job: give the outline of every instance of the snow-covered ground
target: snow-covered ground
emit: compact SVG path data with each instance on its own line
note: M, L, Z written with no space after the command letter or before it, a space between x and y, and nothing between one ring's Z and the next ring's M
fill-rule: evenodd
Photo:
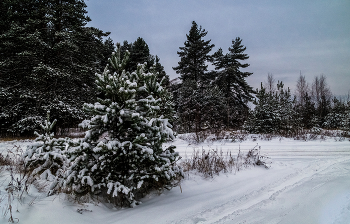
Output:
M221 149L225 152L229 149L233 154L237 154L239 149L246 151L259 144L262 154L267 154L272 160L271 168L253 167L234 173L222 174L211 179L204 179L197 175L191 174L182 182L181 187L174 188L159 195L155 193L148 196L142 200L142 204L133 208L116 209L104 204L75 204L67 199L64 195L46 197L45 194L32 187L22 202L15 200L13 204L13 217L19 219L19 223L30 224L41 224L78 223L91 224L102 223L107 224L153 223L288 223L319 223L323 224L336 223L350 223L350 144L349 140L337 141L333 138L305 142L288 139L256 140L249 139L241 143L223 142L212 142L193 145L177 138L172 144L176 145L182 157L190 157L194 149ZM0 223L7 223L9 215L4 216L4 209L8 203L5 195L4 184L1 184L0 203L2 213L0 219ZM12 141L14 142L0 142L0 151L4 153L9 148L18 145L24 148L29 142ZM1 183L8 177L3 171L0 176Z

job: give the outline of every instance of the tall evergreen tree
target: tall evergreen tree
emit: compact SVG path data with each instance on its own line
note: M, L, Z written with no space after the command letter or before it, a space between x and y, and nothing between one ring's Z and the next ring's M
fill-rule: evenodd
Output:
M2 18L5 23L1 22L0 45L0 121L4 130L19 133L23 132L32 133L32 130L39 127L39 123L43 121L47 110L51 110L51 117L57 120L56 127L65 128L78 122L86 116L81 109L83 102L91 102L95 96L95 87L93 74L102 69L103 53L104 49L102 39L107 34L98 29L85 26L91 20L86 14L86 5L83 0L57 0L40 1L30 0L22 1L16 0L12 1L4 0L1 4Z
M158 75L157 76L157 81L162 84L162 86L168 87L170 83L170 81L169 77L166 73L163 66L162 66L160 62L160 59L156 54L155 59L154 68Z
M209 61L210 57L209 53L215 45L210 43L211 39L206 41L202 39L208 34L200 25L200 28L194 20L188 35L186 34L187 39L184 44L184 47L180 47L180 51L177 52L180 58L180 60L177 67L173 67L177 74L180 74L180 78L184 81L188 79L193 80L199 84L202 80L207 70L208 65L205 63Z
M227 114L225 123L230 127L239 126L243 123L236 119L245 115L243 114L238 114L239 111L248 111L247 103L252 100L254 92L251 86L247 83L246 78L254 73L240 71L240 69L249 67L249 63L242 63L243 61L248 59L250 57L244 53L246 49L242 44L242 40L238 37L234 40L232 40L232 46L228 50L230 52L224 55L221 48L216 52L213 55L212 61L215 66L216 73L214 77L214 82L223 92L225 98L227 102L226 114ZM245 118L241 118L242 121Z
M202 27L198 27L197 23L193 20L189 34L186 35L187 39L184 44L177 53L181 57L177 67L173 67L177 74L180 74L180 79L182 80L182 84L175 88L174 92L179 119L184 129L183 131L195 131L197 134L203 127L203 115L205 114L203 101L203 97L207 87L208 66L207 63L211 57L209 53L215 45L210 43L211 40L205 41L203 38L208 34Z
M104 65L108 64L108 60L110 56L115 50L115 44L114 44L112 39L109 36L108 39L105 40L103 46L104 44L103 53L103 57L101 63L103 65Z

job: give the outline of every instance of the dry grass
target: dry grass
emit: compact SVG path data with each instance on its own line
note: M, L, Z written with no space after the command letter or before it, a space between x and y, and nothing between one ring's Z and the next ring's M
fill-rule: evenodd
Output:
M243 131L237 130L239 131L221 130L220 131L216 130L212 131L208 130L204 130L196 133L190 133L182 134L178 136L179 138L188 142L191 144L199 144L204 142L223 141L242 142L246 140L247 140L249 132Z
M185 173L194 170L203 175L205 178L212 177L219 174L221 172L227 173L228 172L232 172L234 165L234 159L230 151L224 154L222 150L218 151L219 150L209 150L206 152L203 148L202 151L198 150L194 150L191 158L186 158L179 164L182 166Z
M203 149L201 150L194 150L192 156L189 158L185 157L180 164L188 177L190 170L200 174L205 178L210 178L221 173L231 173L235 170L235 173L243 168L246 168L252 166L262 166L267 169L270 167L268 162L269 158L260 154L260 146L257 145L252 149L247 152L247 154L243 154L240 150L237 156L232 155L231 151L227 151L225 154L222 150L215 150L211 149L207 151Z
M18 218L13 217L14 211L13 204L15 200L21 201L23 198L23 194L28 191L29 182L25 174L24 163L22 155L23 155L23 150L18 146L13 146L13 148L7 150L6 156L0 154L0 167L1 167L0 171L4 173L4 175L8 176L1 184L5 189L5 193L0 200L0 201L7 200L7 202L3 208L2 212L4 217L9 216L8 222L15 223L19 222Z

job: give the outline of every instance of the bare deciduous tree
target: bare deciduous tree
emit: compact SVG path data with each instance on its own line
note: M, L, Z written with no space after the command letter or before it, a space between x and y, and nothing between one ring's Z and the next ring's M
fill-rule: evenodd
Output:
M299 80L298 78L296 87L295 96L297 97L298 103L302 106L306 105L305 104L305 97L309 92L310 91L308 83L306 81L305 76L302 76L300 73Z
M320 77L316 76L312 85L312 97L315 103L316 108L321 106L322 102L323 101L328 100L330 101L332 97L332 94L330 89L327 84L326 80L326 76L322 74Z
M324 119L328 113L330 109L331 105L332 94L330 89L327 84L326 80L326 76L322 74L320 77L316 76L312 85L312 98L315 104L315 106L319 119L320 124L322 125L324 121Z
M272 73L268 73L267 80L265 83L264 87L265 87L268 92L273 93L276 91L275 78L274 78Z

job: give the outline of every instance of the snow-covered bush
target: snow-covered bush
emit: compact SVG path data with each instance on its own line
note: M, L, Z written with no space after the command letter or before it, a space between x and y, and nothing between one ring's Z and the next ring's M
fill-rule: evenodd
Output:
M68 154L71 164L66 173L63 188L73 193L77 196L88 195L101 195L106 197L117 205L126 206L124 205L134 206L141 197L150 190L171 187L175 179L182 175L182 169L175 164L179 154L174 151L174 147L162 148L163 143L174 138L174 134L166 117L171 117L174 112L163 106L170 104L164 100L169 99L169 94L157 81L157 76L156 72L144 73L144 65L138 65L137 71L130 73L124 70L129 55L127 51L122 61L120 55L120 45L117 45L118 49L109 60L109 64L102 74L97 74L96 84L100 92L98 102L84 105L86 112L91 115L90 121L83 124L89 128L79 147L69 149ZM164 110L168 112L163 116Z

